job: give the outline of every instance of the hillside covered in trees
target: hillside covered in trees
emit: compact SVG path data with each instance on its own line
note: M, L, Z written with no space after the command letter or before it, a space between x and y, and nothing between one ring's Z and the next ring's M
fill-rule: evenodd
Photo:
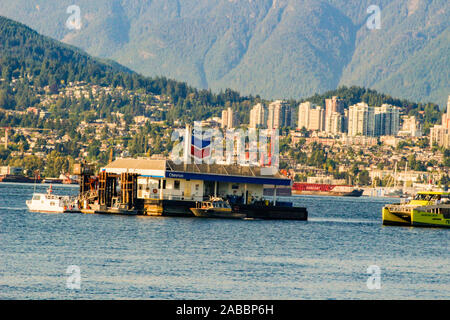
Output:
M238 92L228 89L218 94L214 94L209 90L193 88L184 83L161 77L151 78L140 75L116 63L92 57L80 50L44 36L40 35L26 26L0 16L0 35L2 39L0 46L0 74L2 80L0 86L0 108L8 110L22 110L39 105L40 101L37 97L46 88L52 93L56 94L68 84L83 81L91 85L115 88L120 88L141 94L148 95L147 100L156 95L164 95L172 106L162 117L170 123L176 120L185 121L201 120L214 115L218 116L223 108L231 107L239 113L241 123L248 123L249 111L253 104L263 100L258 97L240 95ZM294 110L300 101L308 100L320 105L324 105L324 99L337 96L345 100L347 106L363 101L373 105L388 103L401 107L405 112L424 118L425 124L430 125L437 122L441 116L437 105L417 103L395 98L369 89L345 86L301 100L289 100ZM103 97L96 103L90 98L77 99L62 97L55 108L51 108L61 119L82 120L88 111L98 113L101 117L119 111L129 116L143 115L144 111L135 95L123 95L114 99ZM37 126L39 122L28 119L27 126ZM0 119L3 125L8 125L6 118Z
M258 97L244 96L230 89L216 94L209 90L193 88L184 83L161 77L151 78L143 76L115 63L92 57L78 49L40 35L22 24L0 17L0 123L0 127L10 128L8 146L0 145L0 165L10 165L24 168L29 174L39 169L45 176L56 176L60 173L68 172L75 161L86 159L100 166L106 164L112 156L147 156L154 155L167 156L172 147L171 134L173 128L195 120L202 120L219 115L224 108L231 107L238 113L241 124L247 125L250 108L257 102L271 103ZM306 99L323 106L324 99L336 96L343 98L347 106L363 101L375 106L388 103L401 107L404 113L415 114L426 123L436 123L440 118L439 106L432 104L423 104L395 98L370 89L355 87L342 87L338 89L315 95ZM314 154L304 163L297 159L303 159L304 154L297 154L296 162L322 166L321 161L326 161L336 171L337 165ZM280 149L288 155L293 149L288 135L283 137ZM291 100L289 102L295 111L302 100ZM285 135L290 130L282 130Z
M168 116L173 119L179 119L185 117L192 119L211 115L212 110L239 103L252 102L253 97L241 97L238 93L228 89L219 94L214 94L207 90L197 90L181 82L174 81L163 77L151 78L137 74L118 64L110 61L93 58L77 48L69 46L39 34L27 27L4 17L0 17L0 36L2 40L0 44L0 73L2 80L0 88L0 108L9 109L23 110L36 104L35 94L41 91L43 87L48 86L55 94L62 87L71 82L84 81L92 85L118 87L150 94L167 96L175 106ZM141 110L133 110L133 100L126 100L110 105L112 113L115 109L128 106L130 115L138 115ZM12 80L16 81L13 88L9 85ZM109 106L102 105L107 110ZM84 101L89 105L91 101ZM90 106L85 106L86 111Z
M24 23L43 34L86 50L89 54L114 60L146 76L166 76L199 88L210 88L217 93L229 87L246 95L253 94L268 99L290 98L299 99L344 85L351 86L369 87L394 96L422 102L435 102L444 106L449 93L450 37L449 18L450 6L446 0L265 0L241 1L219 0L79 0L75 2L67 0L7 0L2 2L0 14ZM66 28L66 22L70 16L66 9L75 4L80 10L80 30ZM367 24L374 12L367 12L371 5L378 5L381 24L378 29L368 29Z

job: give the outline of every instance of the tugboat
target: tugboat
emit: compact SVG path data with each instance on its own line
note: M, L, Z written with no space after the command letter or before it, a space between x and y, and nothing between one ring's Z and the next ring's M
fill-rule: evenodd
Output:
M58 213L73 212L79 212L77 202L69 196L61 196L53 194L52 185L47 189L47 194L41 193L34 193L32 199L25 202L30 212Z
M246 217L246 214L242 213L233 212L233 211L229 203L221 198L213 197L208 201L198 202L196 208L190 208L190 209L196 217L207 218L237 219L242 219Z
M442 192L424 191L422 192L418 192L414 198L408 201L403 203L386 205L382 211L382 217L383 225L410 226L433 227L441 227L450 228L450 192Z

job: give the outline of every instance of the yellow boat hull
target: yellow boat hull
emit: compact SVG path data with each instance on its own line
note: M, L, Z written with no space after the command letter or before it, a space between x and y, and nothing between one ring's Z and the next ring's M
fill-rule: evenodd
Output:
M450 228L450 215L446 214L426 212L419 209L411 209L411 212L403 211L405 212L391 212L389 208L384 207L382 211L382 221L383 225L396 226L406 226L429 227L439 227Z
M450 228L450 219L449 217L445 217L444 214L424 212L414 209L412 212L411 221L411 225L415 226L426 227L441 227Z
M450 228L450 192L427 191L417 192L417 194L413 199L406 203L390 204L385 206L382 210L382 217L383 225L395 225L429 227L439 227Z
M384 207L382 211L382 221L383 225L400 226L411 226L411 216L406 213L407 212L400 214L391 212L388 208Z

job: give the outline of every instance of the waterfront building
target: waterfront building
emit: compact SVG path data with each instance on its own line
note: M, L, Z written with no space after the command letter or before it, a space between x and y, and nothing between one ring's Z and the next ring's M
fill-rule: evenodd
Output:
M22 168L18 167L5 166L1 166L0 169L0 175L18 175L22 174L23 170Z
M289 186L292 181L277 172L273 175L262 175L260 167L255 167L231 165L186 164L186 163L177 164L169 160L131 159L119 158L104 167L101 171L106 173L119 175L124 174L137 174L137 199L150 200L202 201L212 195L225 198L229 196L242 197L245 204L251 200L259 200L263 198L263 185Z
M252 128L264 128L267 124L267 119L268 113L267 108L261 103L259 103L254 106L250 112L250 122L249 127Z
M338 185L342 185L346 184L346 180L344 179L336 179L332 176L318 175L320 176L311 176L307 177L307 183L312 184L325 184Z
M279 129L284 127L288 127L292 125L292 113L290 105L285 101L281 100L277 100L269 104L268 110L267 123L267 127L270 129Z

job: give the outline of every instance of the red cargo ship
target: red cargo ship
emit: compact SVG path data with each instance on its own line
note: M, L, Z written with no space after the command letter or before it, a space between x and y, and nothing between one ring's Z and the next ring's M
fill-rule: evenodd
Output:
M340 185L324 184L302 183L293 183L292 190L292 194L297 195L311 195L334 196L346 196L357 197L362 196L363 190L349 185Z
M36 177L36 178L27 177L22 175L13 175L7 174L5 175L0 175L0 182L7 182L26 183L30 183L41 182L41 178Z

